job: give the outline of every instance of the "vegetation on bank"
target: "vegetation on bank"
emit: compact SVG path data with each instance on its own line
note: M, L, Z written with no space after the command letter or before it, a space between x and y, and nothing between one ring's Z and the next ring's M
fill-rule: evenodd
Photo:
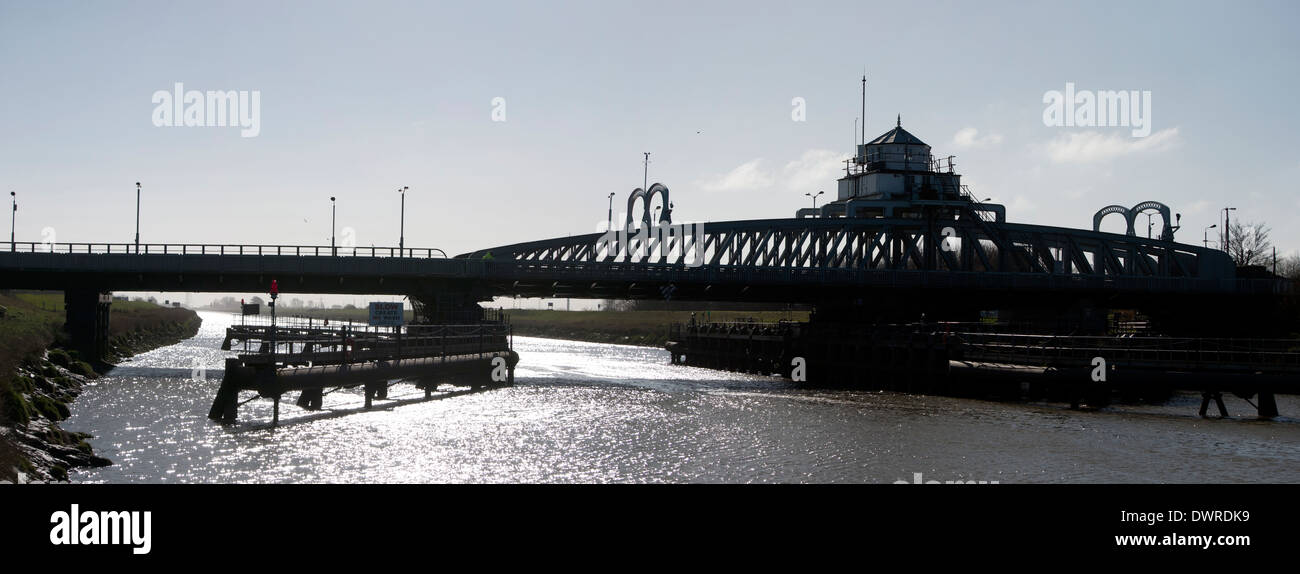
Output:
M197 314L187 309L169 308L146 302L113 302L110 308L109 355L103 363L91 364L69 347L71 342L64 330L63 294L55 292L0 292L0 387L0 480L15 481L15 469L34 480L66 480L69 466L109 464L106 460L93 455L84 433L67 433L56 424L70 416L69 405L85 383L123 358L196 335L201 321Z

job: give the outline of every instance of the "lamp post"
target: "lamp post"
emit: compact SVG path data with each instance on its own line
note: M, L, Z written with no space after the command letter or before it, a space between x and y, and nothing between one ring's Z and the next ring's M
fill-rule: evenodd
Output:
M648 167L650 152L643 152L645 157L644 161L643 184L643 190L647 189L648 183Z
M1221 250L1232 256L1230 240L1231 242L1230 217L1229 211L1237 210L1235 207L1225 207L1223 210L1225 223L1222 236Z
M401 212L399 232L399 252L400 256L404 256L404 201L405 193L410 187L405 187L397 189L401 196Z
M141 188L141 183L136 181L137 191L137 204L136 217L135 248L136 255L139 253L139 232L140 210Z
M1153 213L1147 213L1148 221L1148 238L1151 238L1151 233L1153 225Z
M16 251L15 234L16 212L16 192L11 191L12 208L11 219L11 252Z
M614 191L608 194L608 198L609 204L608 209L607 232L612 230L612 200L615 195Z
M331 256L336 256L337 254L335 246L336 214L336 196L330 196L332 216L331 214Z
M1208 227L1204 228L1203 233L1203 241L1204 247L1208 247L1208 230L1211 229L1217 228L1217 223Z
M813 208L815 209L816 205L817 197L825 193L823 189L816 194L806 193L804 194L812 199Z

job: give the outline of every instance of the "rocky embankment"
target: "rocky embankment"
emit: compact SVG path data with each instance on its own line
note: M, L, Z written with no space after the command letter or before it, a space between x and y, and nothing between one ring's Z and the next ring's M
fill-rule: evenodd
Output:
M7 424L0 428L0 439L12 450L17 466L0 473L8 480L16 480L20 471L28 481L68 480L68 469L78 466L106 466L111 462L95 455L86 439L91 437L84 433L71 433L60 428L59 423L70 415L70 405L86 384L98 376L87 363L73 359L61 349L54 349L42 357L26 359L15 374L3 402Z
M6 333L13 343L24 343L21 355L7 358L8 372L0 372L0 481L67 481L69 469L80 466L106 466L112 462L94 454L87 440L91 435L64 431L58 424L69 417L71 404L87 385L113 367L113 363L139 353L179 342L196 334L202 321L192 310L155 308L125 309L111 318L109 353L104 362L93 365L82 360L75 351L67 351L57 346L62 342L57 329L50 329L46 344L53 348L32 347L48 331L40 328L40 309L32 308L25 318L30 329L12 329ZM3 319L16 320L13 312Z

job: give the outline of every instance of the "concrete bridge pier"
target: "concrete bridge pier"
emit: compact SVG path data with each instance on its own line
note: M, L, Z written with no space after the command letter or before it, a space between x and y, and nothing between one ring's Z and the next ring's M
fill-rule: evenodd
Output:
M111 294L96 288L77 288L64 290L66 315L65 329L70 336L73 348L78 351L82 359L91 362L102 362L108 355Z
M408 295L416 315L415 319L417 323L430 324L457 324L476 323L483 318L483 308L478 305L479 301L491 300L490 295L482 295L466 290L453 290L449 289Z

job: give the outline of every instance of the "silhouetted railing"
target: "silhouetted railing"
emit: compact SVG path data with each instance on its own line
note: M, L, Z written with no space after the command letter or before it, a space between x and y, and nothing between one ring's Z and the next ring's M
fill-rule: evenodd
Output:
M447 258L447 254L439 248L356 247L276 245L195 244L71 243L26 242L12 242L9 246L10 252L69 254L133 254L210 255L269 255L292 256L379 257L432 258Z

